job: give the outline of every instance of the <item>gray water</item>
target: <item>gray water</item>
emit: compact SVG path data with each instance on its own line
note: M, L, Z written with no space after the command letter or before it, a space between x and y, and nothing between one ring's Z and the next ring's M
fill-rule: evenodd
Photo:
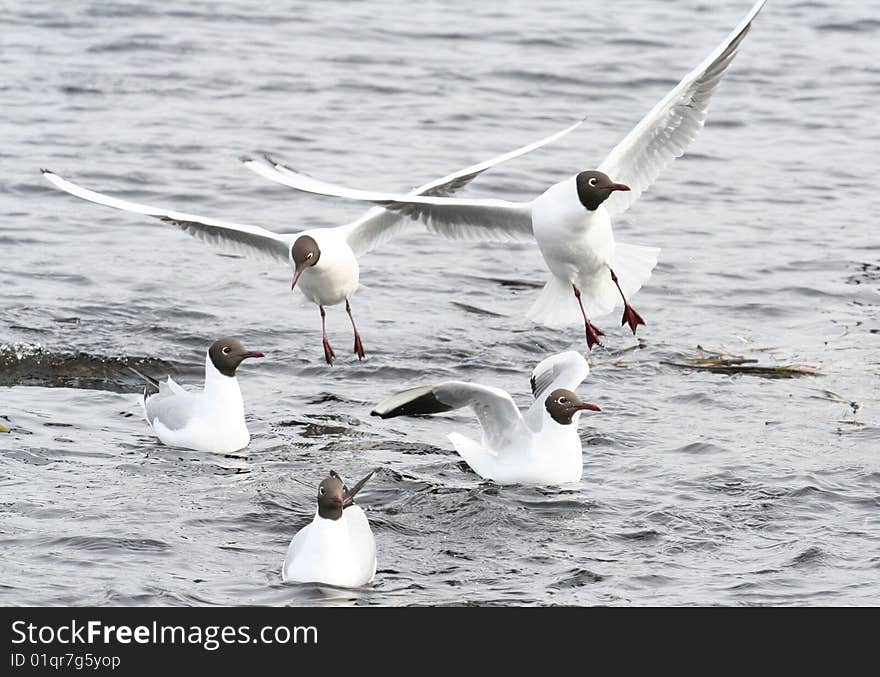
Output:
M332 369L322 363L319 312L291 290L286 267L223 253L157 221L82 202L45 185L40 166L121 197L283 231L344 223L364 211L356 204L301 195L253 176L238 164L240 154L267 151L318 176L366 188L401 190L551 133L585 113L589 122L563 141L485 174L465 194L525 199L580 169L593 167L669 88L708 53L748 10L751 0L601 3L426 2L190 2L174 10L138 0L129 2L5 2L0 54L3 113L0 122L0 418L13 432L0 436L0 603L7 605L322 604L847 604L880 604L880 417L878 413L880 250L877 211L880 8L877 3L770 0L712 102L708 124L692 147L615 226L621 241L662 247L661 262L633 304L648 322L636 339L611 316L596 322L608 332L580 394L604 410L581 418L585 478L574 488L498 487L468 471L445 439L449 431L480 435L470 413L384 421L369 416L371 405L400 388L449 379L471 380L508 389L522 406L529 402L528 373L545 355L584 347L582 330L533 327L523 316L545 274L532 244L474 245L439 239L417 225L361 261L362 288L352 302L369 358L358 364L343 308L328 309L329 334L340 360ZM125 364L198 386L207 344L231 333L268 356L239 370L253 440L239 455L215 456L161 447L137 411L137 381L118 372ZM351 482L373 467L382 468L360 496L377 538L379 571L372 587L351 592L281 584L280 568L290 537L312 518L315 486L331 467ZM758 360L758 366L808 366L820 374L782 380L680 368L701 347Z

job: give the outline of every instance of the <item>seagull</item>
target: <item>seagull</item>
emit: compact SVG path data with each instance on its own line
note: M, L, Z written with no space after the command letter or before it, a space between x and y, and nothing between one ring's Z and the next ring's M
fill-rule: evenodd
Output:
M299 288L306 298L319 307L322 323L322 341L326 363L332 365L336 356L327 337L325 307L344 303L354 331L354 351L360 360L365 357L364 347L352 314L350 300L359 284L359 270L358 257L384 242L399 231L409 220L380 208L372 208L356 221L337 227L315 228L293 233L276 233L258 226L238 224L123 200L82 187L44 168L41 173L55 187L82 199L121 210L154 217L178 227L194 237L251 254L263 255L289 264L293 271L292 288ZM581 125L585 120L581 119L559 132L486 161L468 167L418 187L411 194L448 195L463 187L487 169L537 149L562 137Z
M628 301L652 275L660 249L614 242L611 219L624 213L655 180L663 168L685 151L704 124L711 97L766 0L759 0L726 39L698 66L685 76L611 151L598 168L580 172L556 184L528 203L493 199L453 198L428 195L401 195L353 189L319 180L268 159L271 165L248 163L249 168L276 182L310 193L370 202L417 219L439 234L454 238L471 237L481 239L534 238L551 275L527 316L533 321L555 328L583 321L588 350L601 342L599 336L605 334L590 320L608 314L619 304L623 305L622 325L627 324L633 333L645 322Z
M317 494L317 508L313 521L296 533L290 543L282 568L282 578L285 583L320 583L341 587L359 587L370 583L375 577L377 563L375 541L364 511L354 503L354 497L375 472L371 472L349 490L339 475L331 470L329 476L320 483Z
M232 453L249 445L250 435L245 422L243 400L236 376L236 370L244 359L265 357L262 352L248 351L242 342L234 338L225 337L217 340L208 349L205 362L205 380L202 392L191 392L184 389L169 376L165 382L159 382L130 367L129 369L147 382L142 401L145 417L161 442L168 446L217 453Z
M435 414L465 407L472 408L483 428L482 442L477 442L455 432L447 436L457 452L479 476L503 484L534 484L541 485L575 483L581 480L583 467L581 442L577 427L580 412L587 410L601 411L597 405L583 402L574 391L589 375L589 367L583 356L573 350L548 357L538 364L532 372L530 385L535 400L524 416L507 392L494 387L455 381L445 382L434 386L418 387L400 392L379 403L371 413L384 419L404 415Z

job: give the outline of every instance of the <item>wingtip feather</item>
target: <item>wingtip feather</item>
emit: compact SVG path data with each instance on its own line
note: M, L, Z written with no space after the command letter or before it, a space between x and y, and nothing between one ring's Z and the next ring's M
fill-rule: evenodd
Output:
M400 416L413 416L426 415L450 411L453 407L439 401L434 392L433 388L424 386L414 388L397 393L376 405L370 414L385 419Z

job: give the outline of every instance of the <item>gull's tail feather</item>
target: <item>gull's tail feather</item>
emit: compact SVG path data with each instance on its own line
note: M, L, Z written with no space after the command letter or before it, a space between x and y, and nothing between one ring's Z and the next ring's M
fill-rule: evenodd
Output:
M125 365L126 369L138 377L146 383L150 387L152 391L157 392L159 391L160 385L159 381L150 376L143 373L134 368L129 365Z
M582 322L582 317L571 284L555 276L551 276L528 312L527 317L534 322L549 327L562 327Z
M624 293L628 299L638 291L644 283L650 279L653 269L657 264L660 248L634 245L618 242L615 246L615 270Z
M493 479L492 464L495 456L488 451L486 447L463 435L456 433L450 433L447 436L456 451L479 476L488 479Z
M583 323L583 317L571 283L551 275L526 317L539 324L550 327L564 327ZM651 276L659 255L659 248L616 243L613 267L628 301ZM577 283L581 294L581 301L588 317L592 321L609 314L617 307L623 307L623 302L608 269L586 278L580 278Z

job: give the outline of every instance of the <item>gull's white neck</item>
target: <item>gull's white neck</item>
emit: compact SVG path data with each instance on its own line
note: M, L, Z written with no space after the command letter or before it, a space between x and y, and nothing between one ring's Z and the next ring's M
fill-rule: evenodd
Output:
M578 196L575 176L551 186L532 203L532 218L536 237L540 243L543 238L564 237L569 231L582 232L585 226L589 223L602 211L601 218L606 217L602 205L596 211L590 212L584 207Z
M236 377L229 377L220 373L211 361L210 354L206 354L205 371L204 393L206 397L222 402L227 406L232 406L239 408L243 411L243 402L241 392Z

